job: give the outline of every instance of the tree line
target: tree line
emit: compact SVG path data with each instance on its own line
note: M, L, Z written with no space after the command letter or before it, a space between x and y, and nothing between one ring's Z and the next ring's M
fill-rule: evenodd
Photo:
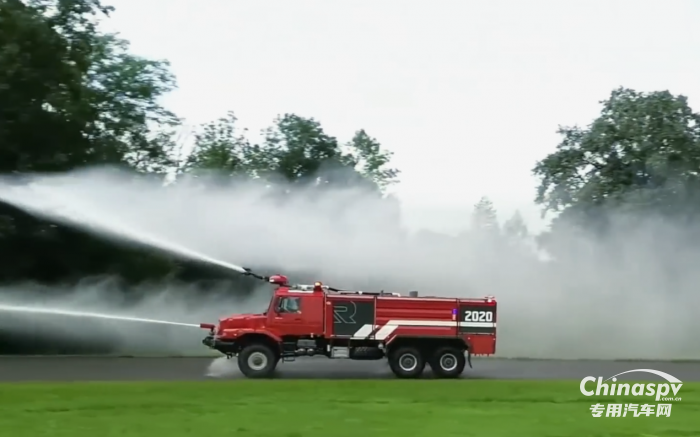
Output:
M196 129L192 151L183 156L179 134L185 121L159 103L160 98L177 87L167 61L143 58L130 52L128 42L101 29L99 22L108 18L114 9L98 0L3 0L0 4L0 174L58 173L93 165L118 165L143 174L180 177L213 170L238 178L254 178L281 184L302 186L317 182L320 174L327 186L363 186L380 194L400 180L400 171L391 165L392 154L364 129L358 129L352 138L342 141L326 132L317 118L286 113L274 119L259 142L250 142L232 111ZM505 246L514 241L527 241L545 249L560 261L566 256L564 237L573 227L602 235L614 228L616 217L658 216L673 223L694 224L700 203L700 115L692 111L686 97L665 91L641 92L623 87L613 90L603 103L600 115L587 126L559 127L560 143L532 169L540 182L534 197L544 212L557 214L547 232L532 236L519 213L500 225L495 206L485 197L475 205L470 228L486 238L498 238ZM30 281L46 284L70 283L88 276L107 274L119 276L127 284L172 277L184 280L221 277L210 269L144 249L127 248L28 215L8 205L0 204L0 283L7 284Z

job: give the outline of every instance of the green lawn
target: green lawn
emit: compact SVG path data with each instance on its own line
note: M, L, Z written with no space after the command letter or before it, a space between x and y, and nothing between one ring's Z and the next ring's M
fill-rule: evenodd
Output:
M317 381L284 380L266 381L245 380L228 382L124 383L0 384L0 435L10 437L136 437L182 437L254 436L277 437L445 437L450 436L521 437L572 436L680 437L700 435L700 384L685 383L678 394L684 400L673 403L671 417L593 418L589 410L592 403L631 402L641 403L639 398L586 398L579 394L579 381L494 381L482 380L436 381L367 380Z

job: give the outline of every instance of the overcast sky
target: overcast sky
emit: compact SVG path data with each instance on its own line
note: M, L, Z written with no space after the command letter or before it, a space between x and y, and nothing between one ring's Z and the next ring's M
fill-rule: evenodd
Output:
M598 102L620 85L646 91L666 89L687 95L696 105L700 90L700 2L689 0L646 1L442 0L429 1L397 0L110 0L117 10L107 26L131 41L134 53L169 60L180 86L164 103L194 125L212 120L233 109L243 125L255 132L269 125L277 114L288 112L317 118L329 133L344 141L362 127L395 154L394 164L403 171L397 191L411 223L452 232L464 225L469 208L483 195L490 196L504 217L519 207L533 227L538 228L538 210L533 204L536 182L530 174L534 163L555 149L557 125L588 124L599 112Z

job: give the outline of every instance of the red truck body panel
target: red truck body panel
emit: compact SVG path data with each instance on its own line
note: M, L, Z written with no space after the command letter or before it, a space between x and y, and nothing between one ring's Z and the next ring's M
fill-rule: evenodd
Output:
M357 340L363 339L376 340L388 345L397 338L404 337L433 338L462 337L472 345L472 355L491 355L495 353L496 328L496 302L492 300L432 298L385 296L341 296L327 295L326 300L326 307L332 307L334 311L326 311L326 335L332 337L346 337ZM475 317L483 317L483 321L471 321Z
M496 300L490 297L474 299L402 296L387 294L372 294L332 292L318 286L282 286L277 289L266 315L242 315L221 319L216 333L219 338L234 340L245 333L257 332L279 339L292 337L305 338L325 338L332 342L368 342L388 346L398 338L464 339L472 355L493 355L496 349ZM283 309L290 305L295 311Z

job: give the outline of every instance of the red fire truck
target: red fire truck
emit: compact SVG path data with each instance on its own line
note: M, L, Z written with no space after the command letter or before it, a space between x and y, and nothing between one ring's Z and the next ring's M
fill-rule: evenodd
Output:
M493 297L473 298L419 297L417 292L411 292L406 297L396 293L345 291L326 286L319 282L312 285L291 285L283 274L268 277L255 275L247 269L249 274L277 285L267 311L261 314L240 314L220 319L217 325L204 323L199 326L210 331L202 343L230 358L236 355L240 371L249 378L263 378L271 376L280 361L291 361L300 356L323 356L333 359L376 360L387 358L391 369L398 378L420 378L427 362L438 378L456 378L461 374L472 355L494 355L496 343L496 301Z

